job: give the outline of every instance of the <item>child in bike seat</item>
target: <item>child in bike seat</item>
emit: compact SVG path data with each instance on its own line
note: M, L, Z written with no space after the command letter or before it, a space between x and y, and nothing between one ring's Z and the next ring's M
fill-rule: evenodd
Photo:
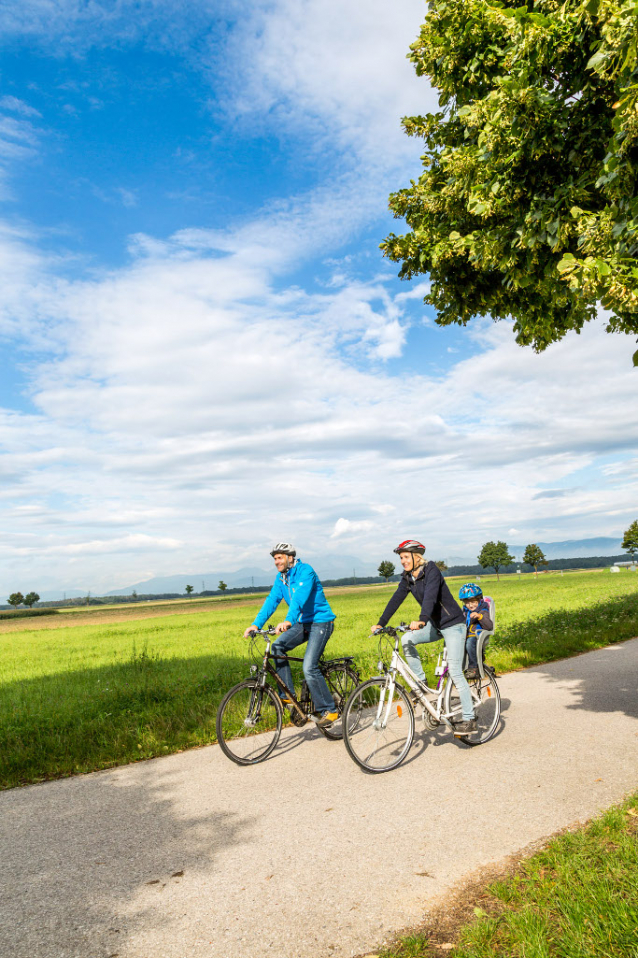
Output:
M466 617L466 648L468 659L468 668L465 673L467 678L477 678L479 674L477 654L477 645L478 633L483 630L492 631L494 627L490 614L490 608L483 596L481 588L476 583L467 583L459 590L459 598L463 603L463 611Z

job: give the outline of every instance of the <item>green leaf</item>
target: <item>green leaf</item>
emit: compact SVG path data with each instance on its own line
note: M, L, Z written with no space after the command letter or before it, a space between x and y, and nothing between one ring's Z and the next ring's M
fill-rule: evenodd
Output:
M636 351L633 355L633 363L634 367L638 367L638 350L636 350Z
M599 276L607 276L611 274L611 269L608 263L601 259L597 259L596 264Z
M569 253L565 253L562 258L558 263L556 267L560 273L566 272L576 266L578 262L573 255Z
M606 50L600 50L592 56L588 61L586 65L586 69L596 70L600 67L607 61L609 54Z

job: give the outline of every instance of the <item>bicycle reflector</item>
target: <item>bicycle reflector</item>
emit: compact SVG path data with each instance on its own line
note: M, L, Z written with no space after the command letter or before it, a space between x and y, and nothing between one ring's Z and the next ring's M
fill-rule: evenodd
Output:
M397 705L397 713L399 717L402 717L402 709L401 705Z

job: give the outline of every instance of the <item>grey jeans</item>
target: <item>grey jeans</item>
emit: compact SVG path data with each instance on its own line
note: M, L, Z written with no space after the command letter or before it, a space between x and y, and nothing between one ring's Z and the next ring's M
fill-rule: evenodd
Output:
M459 694L462 710L463 721L469 721L475 717L470 688L463 673L463 663L465 654L466 632L465 623L449 627L439 631L429 621L423 629L407 632L402 636L402 643L406 661L414 673L421 681L425 681L425 675L420 658L415 646L420 644L433 642L443 637L448 655L448 667L450 676Z

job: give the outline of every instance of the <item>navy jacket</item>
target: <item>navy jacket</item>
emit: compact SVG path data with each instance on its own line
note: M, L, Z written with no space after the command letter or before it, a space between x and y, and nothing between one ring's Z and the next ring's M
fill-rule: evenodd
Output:
M384 627L409 593L413 594L420 606L419 620L427 624L430 620L436 629L440 630L459 624L464 624L465 618L461 609L451 593L442 574L434 562L428 561L419 570L415 580L410 572L404 571L397 589L391 598L377 624Z

